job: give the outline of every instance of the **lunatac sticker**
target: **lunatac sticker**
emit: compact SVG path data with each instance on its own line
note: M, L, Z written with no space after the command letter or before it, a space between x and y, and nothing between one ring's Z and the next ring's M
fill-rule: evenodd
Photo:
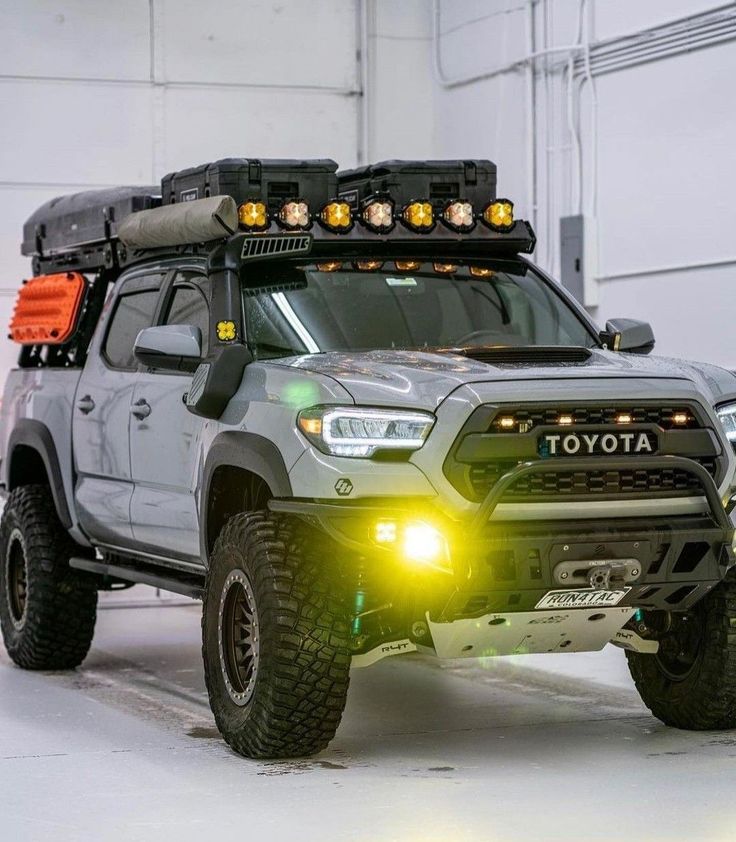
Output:
M605 608L617 606L632 588L626 587L614 590L576 589L550 591L536 604L535 609L560 609L583 608Z

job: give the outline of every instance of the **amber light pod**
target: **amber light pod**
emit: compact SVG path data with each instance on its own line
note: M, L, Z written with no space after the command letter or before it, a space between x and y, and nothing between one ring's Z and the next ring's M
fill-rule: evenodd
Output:
M474 212L472 205L468 202L458 200L450 203L445 207L442 213L442 221L451 229L458 232L466 232L472 230L475 224Z
M308 203L299 200L285 202L279 211L278 219L282 226L289 229L306 229L311 225Z
M398 260L394 262L396 270L401 271L418 271L421 267L421 262L408 260L402 261Z
M470 266L470 274L475 277L491 277L495 274L494 270L484 267L474 266Z
M446 274L450 274L456 272L458 268L457 264L446 263L442 263L435 262L433 265L434 271L437 273Z
M331 231L338 233L345 233L352 228L353 222L350 205L344 202L329 202L322 210L320 214L320 220L324 227Z
M371 260L360 260L353 263L354 268L360 271L374 271L382 268L383 264L383 261Z
M338 261L330 261L326 262L318 262L316 265L318 270L324 272L333 272L338 270L342 268L342 263Z
M25 282L19 291L10 324L10 339L20 344L41 344L58 345L67 342L73 335L82 305L87 284L85 277L79 272L70 272L35 277Z
M376 233L384 233L388 232L393 228L395 223L394 216L394 205L392 201L385 199L372 199L364 207L361 213L360 217L364 225Z
M249 201L240 205L238 209L238 217L240 225L247 230L263 231L268 227L269 221L266 206L263 202L257 201Z
M428 202L415 201L405 206L402 212L402 219L407 226L413 230L424 233L429 231L433 228L435 223L432 205Z
M490 203L484 208L482 216L485 223L493 230L501 232L506 232L511 230L514 225L513 203L507 199L500 199Z

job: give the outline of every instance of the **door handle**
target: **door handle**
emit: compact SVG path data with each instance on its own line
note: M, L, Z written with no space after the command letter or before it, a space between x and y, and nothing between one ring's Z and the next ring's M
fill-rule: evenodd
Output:
M80 411L85 415L91 412L95 407L95 403L90 395L85 395L77 402L77 406Z
M143 420L151 414L151 407L143 397L132 405L130 410L133 415L140 420Z

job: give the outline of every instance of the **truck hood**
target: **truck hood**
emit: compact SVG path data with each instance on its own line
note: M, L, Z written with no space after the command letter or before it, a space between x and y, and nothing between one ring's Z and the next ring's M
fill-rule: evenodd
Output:
M339 382L358 404L424 408L433 410L458 387L473 383L541 380L602 379L669 379L690 381L694 389L713 404L736 397L736 376L729 371L704 363L695 363L669 358L612 352L594 349L588 361L573 363L490 363L474 361L459 354L385 350L355 353L347 352L329 352L270 361L274 363L304 370L329 377Z

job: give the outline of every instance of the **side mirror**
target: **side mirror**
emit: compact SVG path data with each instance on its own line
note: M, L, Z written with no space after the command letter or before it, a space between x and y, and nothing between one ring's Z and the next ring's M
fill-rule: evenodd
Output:
M161 325L144 329L138 334L134 347L134 355L142 364L153 367L177 371L193 372L201 361L201 330L197 327L189 325Z
M600 335L601 341L605 343L610 350L641 354L648 354L654 349L655 339L650 323L631 319L612 319L606 323L606 328Z

